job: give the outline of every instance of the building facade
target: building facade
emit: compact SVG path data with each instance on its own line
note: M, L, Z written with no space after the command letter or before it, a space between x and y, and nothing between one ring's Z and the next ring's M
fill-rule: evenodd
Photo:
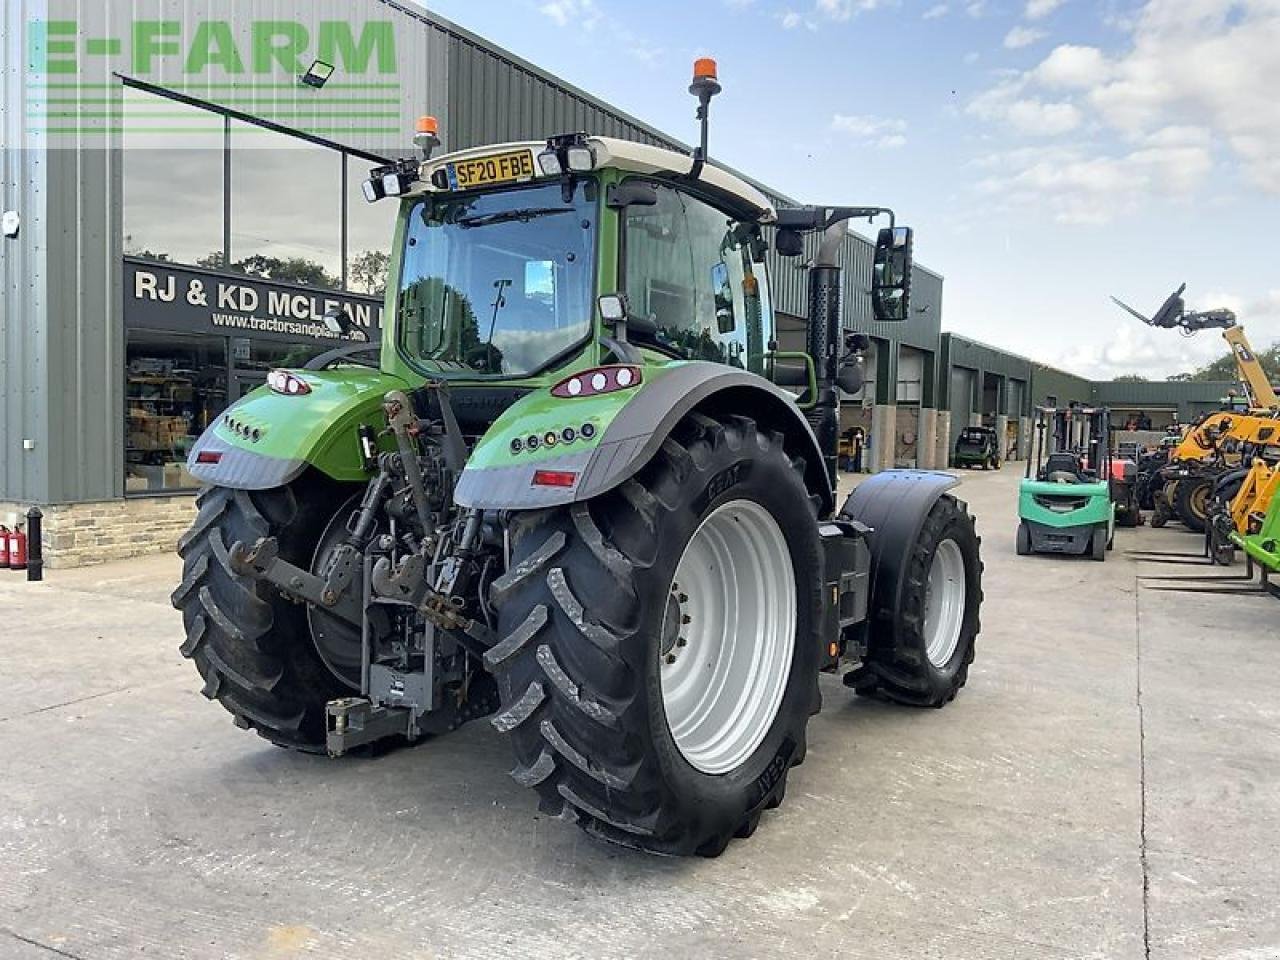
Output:
M424 9L394 0L234 0L139 0L85 4L70 0L6 3L0 22L1 209L16 216L19 228L0 242L0 524L11 525L30 504L42 506L49 563L63 566L171 548L192 517L195 482L185 469L186 451L207 425L276 366L300 364L338 345L319 319L329 305L345 306L370 342L378 342L393 205L365 203L359 188L371 167L408 153L416 117L436 115L444 150L582 130L687 151L687 145ZM956 431L977 421L1010 431L1017 450L1030 405L1048 396L1088 401L1088 382L952 334L942 335L943 277L916 265L911 316L904 323L876 323L870 314L872 242L851 232L841 252L845 324L870 336L863 391L843 399L842 428L867 438L864 468L946 467ZM803 349L807 297L804 261L769 255L780 348ZM778 206L797 201L758 183Z
M358 188L372 166L408 154L415 119L425 113L438 117L444 150L583 130L687 151L684 144L420 7L385 0L315 0L306 4L161 0L86 5L66 0L4 5L0 114L4 210L16 213L22 226L0 246L0 523L11 524L29 503L45 509L48 559L54 567L169 548L191 517L195 482L185 469L186 451L224 407L261 383L274 366L297 365L337 345L319 319L333 303L347 307L373 343L380 327L393 205L365 203ZM872 384L850 403L850 423L877 418L875 465L920 461L921 409L931 409L942 279L917 267L914 316L902 325L876 325L869 316L871 242L851 233L844 248L846 324L874 336ZM796 260L773 257L774 303L784 329L803 322L808 292ZM333 73L321 87L300 80L326 65ZM778 205L793 201L762 186Z

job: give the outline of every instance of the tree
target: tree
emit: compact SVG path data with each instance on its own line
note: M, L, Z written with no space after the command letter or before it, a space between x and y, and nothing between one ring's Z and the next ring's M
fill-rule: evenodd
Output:
M326 273L322 265L300 257L282 259L259 254L255 254L234 263L232 269L246 274L285 283L291 283L335 289L339 286L339 281Z
M1166 378L1173 381L1234 381L1238 379L1238 375L1235 357L1230 351L1218 358L1188 374L1179 374ZM1280 374L1280 341L1272 343L1268 348L1256 352L1256 356L1269 380L1274 383Z
M379 250L368 250L360 253L352 259L349 269L349 286L353 289L358 289L375 296L382 296L385 292L390 258L386 252Z
M1142 375L1134 373L1120 375L1114 378L1114 382L1129 383L1141 383L1148 382L1148 378Z

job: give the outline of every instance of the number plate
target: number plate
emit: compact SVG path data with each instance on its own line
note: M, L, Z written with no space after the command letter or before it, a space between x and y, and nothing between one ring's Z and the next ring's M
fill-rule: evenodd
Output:
M515 151L453 162L446 165L450 189L455 190L466 190L488 185L516 182L532 179L535 173L532 153L527 150Z

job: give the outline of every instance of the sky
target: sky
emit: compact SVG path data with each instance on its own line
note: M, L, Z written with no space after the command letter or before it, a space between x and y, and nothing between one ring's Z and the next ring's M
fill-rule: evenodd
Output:
M685 93L694 57L714 56L725 91L712 102L711 156L805 203L887 205L916 230L917 259L944 276L943 328L1093 377L1138 373L1153 379L1193 368L1226 352L1216 331L1190 337L1145 327L1109 302L1114 294L1149 315L1183 281L1190 308L1231 307L1258 349L1280 338L1280 0L683 0L432 0L428 8L687 143L695 139L694 100Z

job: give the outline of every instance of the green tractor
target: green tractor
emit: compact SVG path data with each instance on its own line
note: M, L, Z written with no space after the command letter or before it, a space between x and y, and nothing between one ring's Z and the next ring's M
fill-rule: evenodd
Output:
M1017 555L1044 553L1092 556L1093 560L1104 561L1111 546L1116 522L1116 505L1113 498L1113 463L1109 446L1109 410L1074 406L1067 408L1037 407L1033 456L1028 458L1025 478L1020 482L1018 506L1020 521L1016 534Z
M355 342L300 369L272 371L268 384L235 403L194 445L188 467L204 484L197 520L180 542L184 578L172 596L187 629L181 650L237 724L281 746L337 756L379 741L409 743L483 716L512 743L515 781L536 791L542 807L609 841L666 854L716 855L783 801L789 768L804 760L808 719L820 708L819 672L841 672L854 691L924 708L946 705L965 683L979 625L981 563L974 523L948 474L895 470L868 479L840 506L834 491L840 389L858 389L860 337L842 337L840 249L850 217L890 217L875 246L873 308L883 322L908 317L912 236L883 207L777 209L752 185L706 160L707 108L719 85L704 63L689 90L698 96L703 141L692 155L581 133L433 156L434 123L419 128L423 156L374 170L365 198L399 202L379 360ZM764 252L800 256L810 236L808 349L779 353ZM359 339L348 316L325 316L335 335Z

